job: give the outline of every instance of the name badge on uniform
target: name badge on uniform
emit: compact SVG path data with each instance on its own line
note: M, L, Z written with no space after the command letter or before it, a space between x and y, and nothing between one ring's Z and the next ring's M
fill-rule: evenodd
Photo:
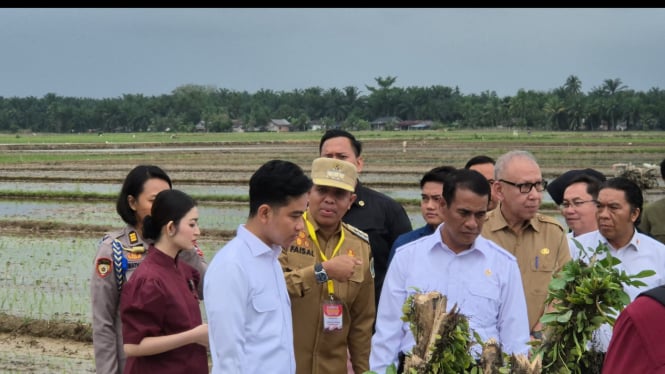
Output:
M322 305L323 315L323 330L327 332L339 330L342 330L343 326L343 306L341 302L334 298L330 298L332 299L325 300Z

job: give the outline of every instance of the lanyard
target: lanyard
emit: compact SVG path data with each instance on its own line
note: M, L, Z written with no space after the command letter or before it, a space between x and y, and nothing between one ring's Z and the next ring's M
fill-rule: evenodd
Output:
M307 219L307 211L302 215L307 228L310 237L316 246L319 250L321 257L326 262L328 259L325 254L322 250L313 226ZM340 238L332 253L331 258L335 256L338 252L342 245L345 239L344 229L342 227ZM328 279L327 284L328 292L331 298L333 297L334 293L334 288L332 279Z

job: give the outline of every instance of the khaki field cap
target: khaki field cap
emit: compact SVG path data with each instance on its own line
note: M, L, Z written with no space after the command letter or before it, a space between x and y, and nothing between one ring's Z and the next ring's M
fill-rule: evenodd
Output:
M312 180L315 185L334 187L353 192L355 188L357 177L357 173L355 165L346 161L330 158L321 157L314 160L312 164L312 169L311 174Z

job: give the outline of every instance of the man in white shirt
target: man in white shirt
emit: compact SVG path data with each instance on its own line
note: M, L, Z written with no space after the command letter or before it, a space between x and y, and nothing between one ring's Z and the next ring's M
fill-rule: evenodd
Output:
M217 253L209 265L204 282L204 300L208 321L210 349L213 364L212 373L218 374L271 373L295 373L296 367L294 351L291 305L282 270L278 260L282 247L287 247L304 228L303 213L307 210L308 196L312 183L299 166L287 161L272 160L260 167L252 176L249 183L249 217L246 223L238 227L236 236Z
M597 219L599 231L584 235L578 239L587 253L580 253L580 259L587 260L592 251L601 243L607 245L610 254L622 262L616 266L632 276L644 270L654 270L656 274L639 280L647 285L642 287L627 286L623 289L633 301L640 292L665 284L665 245L646 235L639 233L635 227L639 223L643 202L642 192L638 185L626 178L612 178L601 185L597 201ZM610 325L604 325L595 333L593 349L603 352L607 350L612 331Z
M438 291L447 297L449 306L458 305L460 312L468 317L470 328L478 333L484 341L494 338L502 344L505 353L528 354L529 328L527 310L519 268L515 257L494 243L480 236L490 197L490 185L478 171L459 169L448 174L443 185L443 206L446 222L441 224L434 233L404 245L395 255L387 273L377 313L376 331L372 338L372 346L370 356L370 369L381 374L392 364L398 367L399 354L410 352L416 343L407 322L401 320L403 303L416 288L423 291ZM474 352L478 352L480 347L475 347Z
M584 240L583 235L594 235L598 230L598 226L596 217L597 209L596 205L599 189L602 182L591 175L586 173L582 170L575 170L576 174L570 178L568 185L564 186L563 198L562 202L559 206L562 214L570 231L567 234L571 256L574 260L579 257L579 250L576 243L580 240Z

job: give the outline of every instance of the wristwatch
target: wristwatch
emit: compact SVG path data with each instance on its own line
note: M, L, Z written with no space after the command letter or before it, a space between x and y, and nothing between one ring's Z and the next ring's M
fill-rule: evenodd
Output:
M530 334L535 339L539 340L543 340L543 335L542 330L538 331L531 331Z
M318 283L324 283L328 281L328 276L326 272L321 263L316 263L314 266L314 271L316 279Z

